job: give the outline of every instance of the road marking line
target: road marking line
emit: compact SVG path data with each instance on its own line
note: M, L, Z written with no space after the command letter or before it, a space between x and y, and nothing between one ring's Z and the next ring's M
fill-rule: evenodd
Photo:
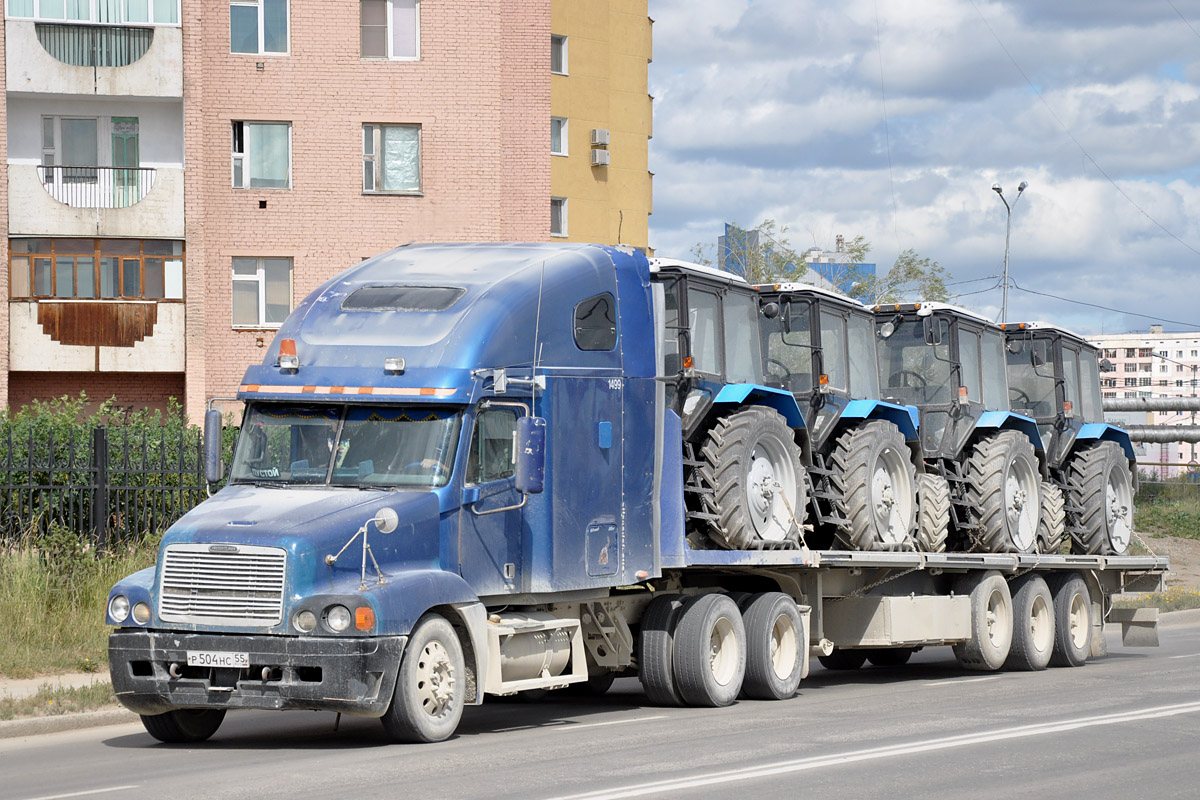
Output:
M1171 660L1175 659L1179 659L1200 657L1200 653L1195 653L1191 654L1180 655L1169 657Z
M826 767L1005 740L1023 738L1087 728L1200 712L1200 701L1104 715L1014 727L990 732L960 735L919 741L908 744L873 748L825 756L803 758L768 766L752 767L708 773L686 778L663 780L599 791L558 797L552 800L615 800L759 778Z
M124 785L119 786L61 794L31 798L28 800L63 800L66 798L73 798L125 790L129 789L138 788L138 785Z
M577 730L587 728L642 722L661 719L665 719L666 715L651 716L584 724L573 724L569 721L560 721L549 724L521 726L494 730L497 732L505 732L521 730L539 730L543 729L566 730Z
M941 681L929 682L925 683L926 686L949 686L970 683L998 680L1003 676L990 676L986 677L965 679L949 679Z

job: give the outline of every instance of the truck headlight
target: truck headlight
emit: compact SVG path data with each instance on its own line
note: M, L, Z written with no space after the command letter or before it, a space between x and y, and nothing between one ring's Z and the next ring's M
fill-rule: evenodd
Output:
M317 624L317 619L315 614L309 610L302 610L293 615L293 626L302 633L311 633L315 628Z
M137 624L142 625L146 624L150 620L151 612L149 605L144 602L137 602L132 609L132 615L133 619Z
M108 611L110 616L115 622L121 623L129 616L130 606L128 599L122 595L116 595L111 600L109 604Z
M345 606L339 605L333 605L326 609L325 616L325 620L328 627L335 632L341 632L346 630L350 625L352 621L352 616L349 610Z

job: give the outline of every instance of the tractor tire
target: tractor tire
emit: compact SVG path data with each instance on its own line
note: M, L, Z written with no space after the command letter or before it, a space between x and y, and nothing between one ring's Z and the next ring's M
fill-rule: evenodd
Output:
M1041 482L1041 514L1038 526L1038 552L1045 554L1058 554L1061 549L1066 529L1065 504L1063 492L1057 485L1047 482Z
M828 670L845 671L856 670L862 667L866 660L868 651L864 649L847 649L834 648L830 654L818 656L818 660L823 667Z
M1104 441L1079 451L1067 465L1067 488L1073 505L1082 509L1077 525L1072 532L1072 551L1079 554L1100 555L1121 555L1128 551L1133 528L1133 488L1128 463L1120 446L1113 442Z
M652 704L662 706L682 706L684 701L677 688L674 676L673 655L675 630L686 598L681 595L657 595L650 603L643 614L639 637L638 659L639 677L646 695Z
M994 671L1000 669L1008 658L1013 637L1013 603L1007 582L999 572L993 571L968 573L959 578L954 587L955 595L969 595L971 608L971 638L953 646L953 652L960 665L967 669L981 671Z
M218 730L226 714L225 709L179 709L156 715L139 715L144 727L153 738L165 743L180 744L197 743L208 739Z
M945 552L947 545L950 517L950 492L948 483L943 477L929 473L924 473L916 475L917 497L918 504L916 540L918 551L933 553Z
M979 526L979 544L985 552L996 553L1018 552L1027 554L1035 549L1038 521L1041 511L1039 470L1033 447L1026 436L1016 431L1001 431L977 441L967 460L966 492L972 518Z
M833 471L830 479L836 497L833 508L848 522L837 532L840 542L849 550L895 550L910 542L916 514L916 486L915 473L903 435L893 424L874 419L847 430L837 438L830 462Z
M1050 663L1055 641L1055 615L1053 599L1045 580L1040 575L1027 574L1011 582L1014 621L1012 644L1004 666L1005 670L1036 671L1044 670Z
M723 593L711 593L694 597L684 605L676 630L673 656L676 686L688 705L706 707L723 707L734 703L742 688L747 661L746 636L742 616L735 603Z
M1089 591L1085 582L1077 573L1059 573L1051 576L1048 582L1052 596L1055 622L1055 633L1053 649L1049 664L1054 667L1078 667L1086 663L1091 651L1092 621L1092 605Z
M808 646L802 615L792 598L780 592L756 594L743 610L743 621L746 634L747 650L746 671L742 689L746 697L764 700L781 700L791 698L798 689L802 678L805 650Z
M391 740L398 742L426 743L443 741L451 736L456 729L466 703L466 671L462 645L455 630L445 618L435 614L427 614L417 621L405 647L391 703L380 719L386 733Z
M713 493L701 495L705 510L717 517L708 527L709 538L722 547L737 550L761 549L772 546L795 547L799 539L807 502L800 451L784 418L772 409L753 405L719 420L709 432L701 453L700 477Z

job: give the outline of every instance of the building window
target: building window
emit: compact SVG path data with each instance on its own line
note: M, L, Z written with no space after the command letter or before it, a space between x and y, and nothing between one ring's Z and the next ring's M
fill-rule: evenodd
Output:
M1125 363L1123 366L1123 371L1128 373L1137 371L1137 363Z
M230 0L230 45L232 53L263 54L288 54L289 5L288 0Z
M1137 353L1136 349L1132 348L1125 348L1125 358L1135 358Z
M559 236L563 237L567 236L567 198L551 197L551 236Z
M1178 380L1175 380L1175 386L1178 387L1183 387L1184 385L1184 381L1180 379L1176 379Z
M49 298L171 300L184 300L184 242L167 240L13 238L9 246L10 294L13 299Z
M567 36L551 35L551 73L566 75L568 71L567 50Z
M1190 353L1190 357L1194 358L1198 357L1198 354L1200 354L1200 351L1196 350L1191 350Z
M1139 348L1138 353L1138 358L1148 358L1153 356L1153 348Z
M1155 355L1160 358L1167 358L1168 356L1168 351L1159 351L1155 353Z
M1138 379L1138 386L1148 386L1152 385L1152 378L1143 377Z
M361 58L367 59L418 60L420 47L419 0L360 0L360 36Z
M1159 386L1163 386L1164 387L1168 386L1168 380L1164 379L1160 379L1158 383Z
M365 124L363 128L363 192L368 193L391 193L412 194L421 192L420 171L420 125L404 125Z
M244 258L234 257L233 264L232 307L234 328L278 328L292 308L292 258Z
M128 24L153 25L179 25L179 0L89 0L14 0L8 0L8 17L53 21L87 22L104 25L124 25Z
M1136 386L1137 384L1137 378L1125 378L1123 385L1127 387Z
M1104 357L1111 359L1117 358L1117 353L1116 349L1104 349Z
M1163 364L1165 365L1160 365L1160 372L1162 373L1166 373L1170 370L1169 369L1168 365Z
M1183 372L1186 366L1182 365L1176 365L1176 372Z
M1106 398L1115 398L1117 394L1116 392L1103 392L1103 397Z
M233 121L232 126L232 172L234 188L290 188L291 155L290 151L291 131L290 123L273 123Z
M1148 363L1142 363L1138 365L1139 367L1139 371L1148 373L1152 371L1152 364Z
M568 121L566 118L558 117L552 117L551 122L551 154L565 156L568 154L568 143L567 139Z

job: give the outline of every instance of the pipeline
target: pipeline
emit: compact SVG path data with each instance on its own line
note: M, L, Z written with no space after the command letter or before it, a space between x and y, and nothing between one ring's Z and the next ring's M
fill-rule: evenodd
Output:
M1102 402L1103 411L1124 412L1139 412L1200 411L1200 397L1183 397L1127 398L1105 398Z
M1173 443L1177 442L1192 443L1200 442L1200 426L1135 425L1131 426L1123 426L1129 434L1132 441L1146 443Z

